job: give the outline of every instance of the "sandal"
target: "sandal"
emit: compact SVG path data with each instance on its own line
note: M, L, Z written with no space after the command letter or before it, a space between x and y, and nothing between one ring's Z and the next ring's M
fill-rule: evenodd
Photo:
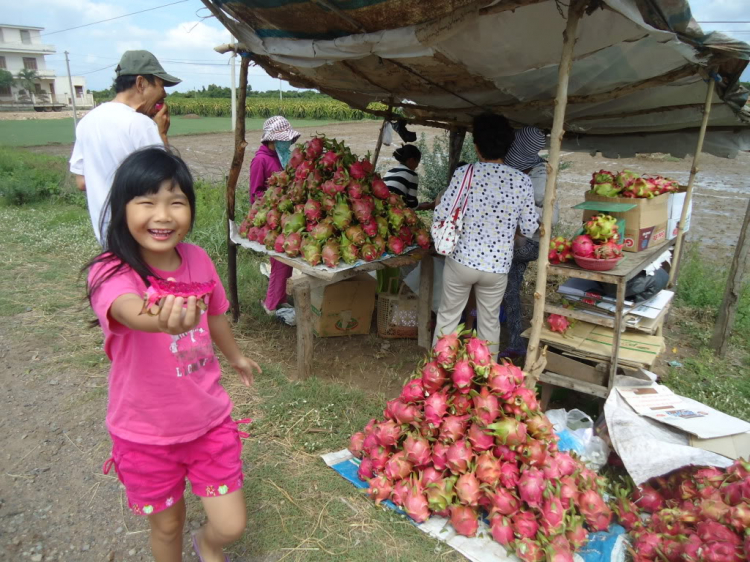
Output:
M199 562L205 562L198 548L197 539L197 535L194 531L192 534L191 532L192 543L193 549L199 560ZM225 562L231 562L229 556L225 554Z

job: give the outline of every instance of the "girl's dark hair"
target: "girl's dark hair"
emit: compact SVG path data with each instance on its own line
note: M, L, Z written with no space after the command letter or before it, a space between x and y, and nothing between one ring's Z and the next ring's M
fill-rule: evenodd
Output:
M124 75L116 77L113 86L116 94L129 90L135 86L138 75ZM146 75L140 75L148 81L151 85L155 85L155 76L150 74Z
M409 159L414 158L421 161L421 151L415 145L407 144L393 152L393 157L401 164L405 164Z
M475 117L473 121L473 138L478 151L485 160L497 160L505 157L514 139L514 131L507 119L503 116L491 113L484 113Z
M92 296L103 283L129 267L139 275L148 286L147 277L154 274L141 255L140 247L128 228L126 214L126 205L135 197L156 194L165 181L170 182L171 190L178 188L187 196L191 213L191 229L195 219L195 194L192 175L184 161L177 155L161 147L154 146L138 150L126 158L117 169L102 217L102 227L107 215L111 218L107 231L101 233L105 238L105 251L86 264L81 271L85 273L96 264L111 264L88 289L87 295L90 301Z

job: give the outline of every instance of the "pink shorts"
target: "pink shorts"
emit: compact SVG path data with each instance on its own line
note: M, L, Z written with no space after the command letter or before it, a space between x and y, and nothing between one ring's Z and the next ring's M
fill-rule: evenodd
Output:
M237 423L247 423L251 420L234 421L228 416L223 422L199 438L189 442L170 445L151 445L131 442L112 435L113 446L111 458L105 462L103 470L106 475L113 464L119 479L125 487L129 506L135 514L150 515L168 508L181 499L184 493L186 478L190 480L194 494L203 497L226 495L242 487L243 479L240 436L248 436L238 430Z

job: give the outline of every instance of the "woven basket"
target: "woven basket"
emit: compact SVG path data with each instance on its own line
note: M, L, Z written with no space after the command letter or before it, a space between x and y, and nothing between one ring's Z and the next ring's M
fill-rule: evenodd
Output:
M392 339L416 339L418 334L418 297L413 294L404 295L405 284L402 284L397 294L382 293L378 294L377 315L377 322L378 334L381 338Z

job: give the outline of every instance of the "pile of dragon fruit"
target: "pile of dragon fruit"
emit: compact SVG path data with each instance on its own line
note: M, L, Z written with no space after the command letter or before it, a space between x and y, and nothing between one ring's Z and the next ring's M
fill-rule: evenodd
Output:
M642 176L630 170L624 170L616 173L601 170L592 174L592 178L590 182L592 192L603 197L652 198L665 193L676 192L679 188L679 184L674 180L660 176L652 177L646 175Z
M616 243L621 239L616 219L609 215L602 214L593 216L583 224L584 233L571 240L558 236L552 239L550 243L549 260L550 264L557 264L575 259L575 257L600 259L614 259L622 256L622 244Z
M274 174L268 179L268 187L263 197L255 202L240 227L240 234L249 240L264 244L266 248L293 258L300 256L313 267L322 263L333 269L342 259L347 265L361 260L374 261L386 253L401 254L414 245L428 249L431 239L416 213L405 205L401 196L391 193L368 159L358 159L344 143L322 137L315 137L303 144L295 147L285 170Z
M613 513L600 495L604 481L571 454L558 451L552 424L540 409L535 392L524 385L525 373L511 363L498 364L492 359L487 343L467 333L443 335L395 400L387 402L383 421L371 420L363 431L352 435L348 449L361 460L358 476L369 483L368 493L377 503L389 499L419 523L434 514L449 518L456 532L469 537L476 535L480 517L486 517L493 538L525 561L554 560L558 562L573 561L572 553L586 543L589 530L607 530Z
M620 523L630 532L634 562L656 560L670 562L738 562L750 560L750 463L740 459L726 470L710 467L690 467L679 470L665 477L656 478L631 492L625 486L615 490L616 502L612 505Z

